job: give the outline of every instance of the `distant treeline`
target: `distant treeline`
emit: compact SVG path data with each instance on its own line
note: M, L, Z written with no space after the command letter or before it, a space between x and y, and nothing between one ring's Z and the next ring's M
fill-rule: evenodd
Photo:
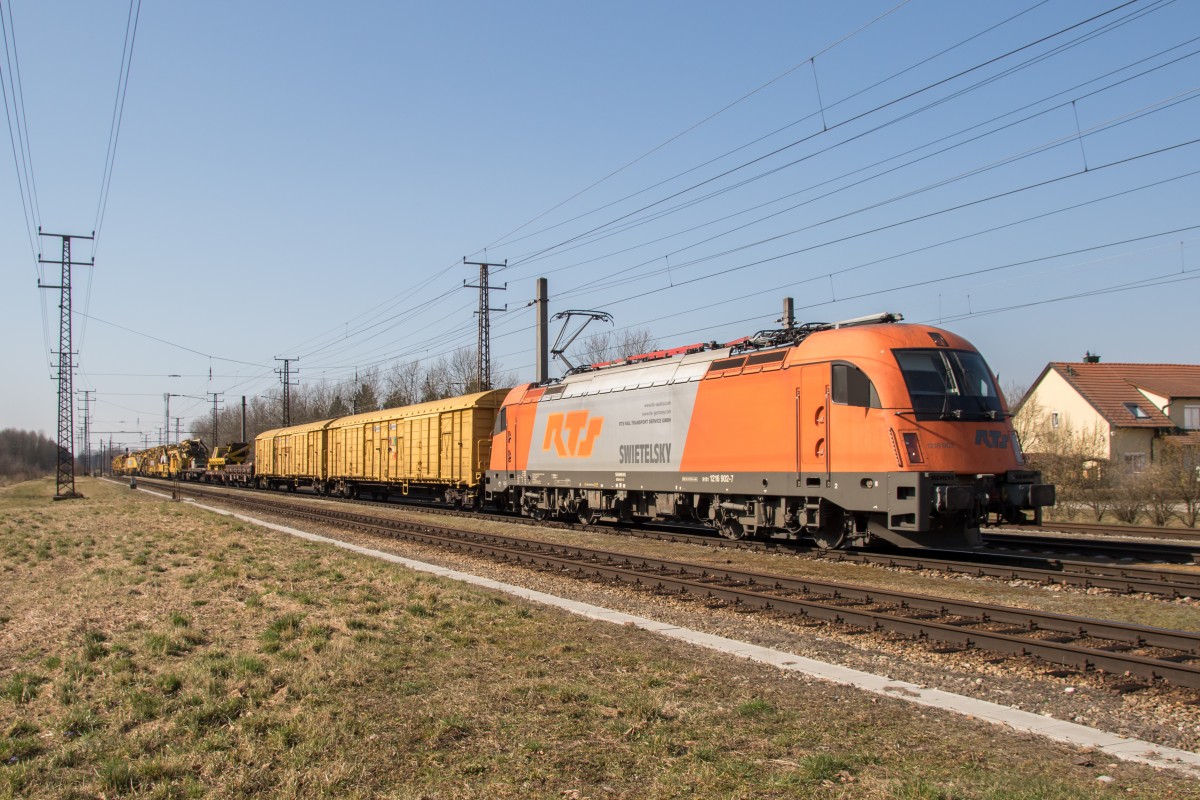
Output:
M318 382L299 385L290 391L290 423L294 425L388 408L395 408L479 391L476 348L463 348L436 359L393 364L387 369L365 368L352 379L333 382ZM575 363L590 364L605 362L658 349L659 345L647 329L631 329L620 332L604 331L585 338L572 355ZM273 390L269 395L249 398L246 409L246 440L252 442L259 433L282 426L282 401L279 390ZM219 446L241 438L241 404L231 392L224 397L224 407L218 412ZM213 446L212 416L201 413L192 423L190 436ZM493 362L491 370L493 387L512 387L519 381L516 373L504 370L499 363Z
M0 482L10 483L54 474L57 464L57 443L38 432L24 431L10 428L0 431Z

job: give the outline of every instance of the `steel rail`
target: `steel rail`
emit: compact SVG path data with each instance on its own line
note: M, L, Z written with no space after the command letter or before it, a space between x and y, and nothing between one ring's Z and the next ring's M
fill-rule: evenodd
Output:
M1062 522L1045 522L1041 527L1021 526L1012 526L1012 529L1024 532L1049 532L1058 531L1066 533L1079 533L1104 537L1121 537L1194 541L1200 540L1200 529L1159 526L1138 526L1121 524Z
M1174 545L1140 541L1117 540L1109 538L1070 538L1022 533L1001 533L993 531L986 531L982 534L984 543L990 548L1028 548L1059 553L1088 553L1115 558L1131 558L1141 560L1156 560L1182 564L1200 563L1200 549L1197 545L1179 544Z
M236 504L327 524L333 523L392 537L397 537L573 575L616 581L655 590L717 599L742 607L774 610L875 631L890 631L916 638L1035 658L1084 670L1097 669L1200 689L1199 634L836 583L741 571L670 560L649 559L616 552L455 529L418 522L385 519L337 509L298 508L292 503L223 496ZM1173 651L1160 658L1121 651L1133 648L1159 648ZM1104 640L1102 646L1083 646L1069 640ZM1002 626L1003 631L972 627L979 625ZM863 606L892 605L893 611Z
M564 531L595 531L632 537L726 549L773 552L843 563L867 564L895 569L932 570L980 578L991 578L1006 581L1024 580L1046 585L1057 584L1086 590L1096 588L1125 593L1139 593L1171 598L1200 597L1200 574L1152 567L1139 567L1088 561L1074 561L987 551L948 551L922 550L915 553L848 550L825 550L796 543L767 540L736 540L656 526L641 528L576 523L552 520L535 521L520 517L519 522ZM410 502L401 504L405 510L426 514L514 523L512 516L473 512L454 511L433 503ZM381 507L377 501L315 496L311 499L376 508ZM206 485L199 488L209 492L242 494L248 490ZM257 494L279 498L277 491L250 490ZM283 495L301 503L309 495Z
M1083 589L1099 588L1124 593L1140 593L1173 598L1200 597L1200 573L1089 562L1078 562L981 552L975 558L958 560L969 553L957 551L931 551L913 555L886 553L861 553L850 551L808 551L803 555L835 562L870 564L887 568L940 571L974 577L985 577L1007 581L1024 580L1037 582L1044 585L1057 584Z

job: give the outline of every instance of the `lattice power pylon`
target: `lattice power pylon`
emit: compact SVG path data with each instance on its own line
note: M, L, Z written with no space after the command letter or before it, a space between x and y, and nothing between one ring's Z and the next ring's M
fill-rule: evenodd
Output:
M76 492L75 481L73 411L73 387L74 354L72 347L71 266L94 266L94 261L76 262L71 261L71 239L91 240L94 236L78 236L43 233L39 228L39 236L59 237L62 242L62 257L60 261L38 259L39 263L61 264L61 285L55 286L39 283L39 288L60 289L60 340L58 354L58 422L56 486L55 500L66 499L82 496Z
M490 311L507 311L507 306L495 309L490 307L490 291L507 289L506 285L501 287L489 287L489 271L490 267L505 268L507 263L468 262L464 257L464 265L479 266L479 283L475 285L469 284L464 280L464 288L478 288L480 293L478 316L478 343L477 347L479 391L491 390L490 329Z

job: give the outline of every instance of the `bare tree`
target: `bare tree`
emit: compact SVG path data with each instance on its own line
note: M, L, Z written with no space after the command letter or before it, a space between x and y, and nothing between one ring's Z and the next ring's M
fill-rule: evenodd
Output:
M1194 528L1200 518L1200 446L1190 443L1188 439L1181 437L1165 437L1160 444L1154 469L1156 493L1160 492L1169 498L1172 513L1188 526Z
M619 332L608 330L598 332L585 338L574 354L576 360L585 364L598 364L630 357L659 349L658 343L648 328L626 329Z
M1123 469L1115 470L1109 491L1109 507L1117 520L1130 525L1137 523L1147 508L1147 499L1150 489L1148 476L1144 473L1136 472L1126 465Z
M1166 471L1163 464L1154 464L1146 476L1146 486L1145 507L1151 523L1158 526L1166 526L1175 515L1175 506L1176 496L1167 478Z
M420 361L412 361L401 364L395 364L384 374L384 384L386 388L384 407L389 408L395 408L410 405L419 401L421 392L422 372Z
M440 358L431 363L427 362L421 379L420 402L428 402L450 396L454 393L449 390L450 379L448 366L444 358Z
M1010 381L1002 386L1002 392L1006 403L1006 407L1011 411L1017 408L1025 398L1030 389L1029 385Z
M477 349L464 347L453 351L445 361L446 368L445 373L448 384L444 389L444 396L451 396L474 393L480 391L480 386Z
M1055 417L1040 407L1035 398L1029 398L1012 422L1030 466L1041 471L1043 479L1058 486L1059 498L1055 513L1071 519L1080 506L1088 507L1100 522L1113 507L1112 480L1108 460L1108 436L1099 423L1086 427L1076 427L1068 416Z

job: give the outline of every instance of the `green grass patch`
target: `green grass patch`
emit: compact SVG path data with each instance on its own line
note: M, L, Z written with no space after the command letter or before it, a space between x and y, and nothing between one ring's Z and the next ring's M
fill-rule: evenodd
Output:
M0 695L17 705L24 705L37 697L39 687L46 683L47 679L41 675L23 672L16 672L8 677L0 686Z

